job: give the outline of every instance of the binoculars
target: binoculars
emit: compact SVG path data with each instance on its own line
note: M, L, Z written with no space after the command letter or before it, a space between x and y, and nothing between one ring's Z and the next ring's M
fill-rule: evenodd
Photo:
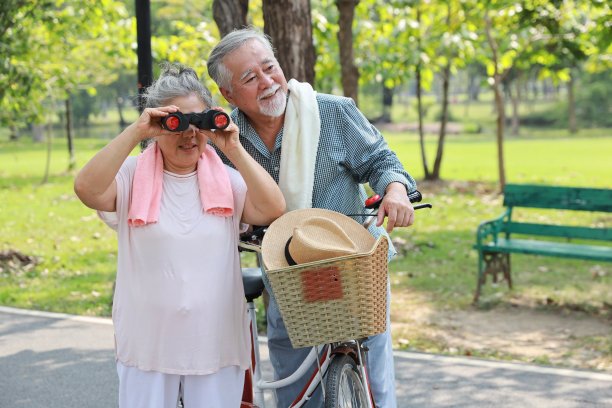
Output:
M184 131L192 124L203 130L220 129L226 129L230 122L229 116L226 113L211 109L209 109L199 113L190 113L186 114L179 111L170 114L162 119L162 124L165 129L173 132Z

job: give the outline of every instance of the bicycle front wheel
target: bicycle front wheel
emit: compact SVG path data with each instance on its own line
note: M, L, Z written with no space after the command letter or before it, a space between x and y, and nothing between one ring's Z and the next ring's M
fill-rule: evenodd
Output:
M327 375L326 388L326 397L325 408L365 408L368 406L366 393L362 381L362 377L355 362L350 356L344 354L334 355L334 357L330 364Z

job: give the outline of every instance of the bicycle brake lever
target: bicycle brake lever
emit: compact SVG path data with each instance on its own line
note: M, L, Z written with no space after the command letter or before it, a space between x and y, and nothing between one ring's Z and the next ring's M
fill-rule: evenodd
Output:
M432 204L430 203L422 203L424 204L420 204L413 206L413 209L416 210L424 208L432 208ZM371 217L377 216L378 213L376 212L371 212L373 213L353 214L345 214L348 216L373 216Z

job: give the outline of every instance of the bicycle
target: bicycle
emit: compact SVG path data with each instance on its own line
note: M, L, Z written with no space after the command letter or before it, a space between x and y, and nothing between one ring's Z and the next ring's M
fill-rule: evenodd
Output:
M242 269L244 287L251 330L252 358L251 370L247 371L241 408L265 408L264 391L274 390L294 383L309 371L310 367L316 362L316 366L303 390L296 398L291 407L302 407L321 384L326 384L321 387L326 408L346 407L371 408L375 407L367 375L367 347L361 346L367 337L384 331L386 320L386 290L388 242L385 236L378 238L373 252L378 254L377 264L384 264L384 317L382 330L379 326L372 332L360 334L357 338L341 339L336 338L320 341L321 337L307 340L295 341L291 334L290 321L283 315L294 348L312 346L310 353L295 372L288 377L273 381L267 381L262 378L257 321L257 311L254 301L261 296L266 286L264 282L266 272L261 255L261 243L267 227L258 227L239 243L239 249L256 253L260 267ZM366 218L362 225L367 229L376 216L374 210L378 208L382 200L378 195L367 199L365 207L371 212L363 214L346 214ZM416 190L409 194L410 202L419 202L422 198L420 192ZM430 203L413 206L415 210L422 208L432 208ZM324 344L322 352L319 354L318 344ZM279 301L278 293L274 292Z

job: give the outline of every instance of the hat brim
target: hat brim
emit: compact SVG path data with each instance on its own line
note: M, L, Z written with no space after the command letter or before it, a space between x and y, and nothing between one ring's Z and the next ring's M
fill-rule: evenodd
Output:
M357 246L357 254L369 253L375 246L376 240L361 224L347 216L331 210L323 209L310 208L291 211L278 218L269 226L263 239L261 249L263 262L265 269L270 271L288 267L289 265L285 257L285 248L287 241L293 234L294 228L308 218L314 216L327 218L337 223L354 242Z

